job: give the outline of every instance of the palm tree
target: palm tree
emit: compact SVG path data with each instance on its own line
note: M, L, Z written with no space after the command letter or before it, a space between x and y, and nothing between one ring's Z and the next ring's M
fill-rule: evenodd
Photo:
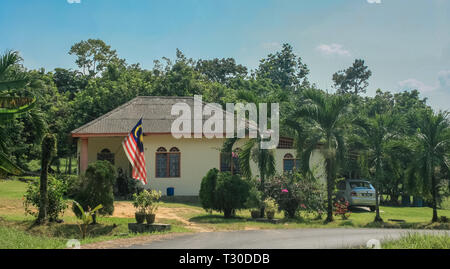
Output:
M320 143L324 143L324 147L323 152L325 157L327 177L327 222L333 221L333 211L332 198L336 176L337 169L344 158L344 139L343 135L347 120L345 117L347 108L351 100L345 95L332 95L319 90L311 89L303 91L304 102L295 113L296 117L303 118L311 124L310 132L308 141L308 145L304 151L303 163L309 163L309 159L312 151Z
M11 67L17 64L21 60L17 52L7 51L4 55L0 57L0 94L4 91L25 86L27 83L27 79L22 75L11 75L10 72ZM9 120L14 119L15 116L28 111L33 108L36 100L34 97L20 97L0 96L0 124L3 124ZM9 159L4 152L5 144L0 136L0 170L13 174L18 174L22 173L22 169L9 160Z
M395 126L399 124L399 119L394 115L389 112L382 114L376 114L372 117L366 118L360 118L355 120L355 124L361 127L364 131L363 135L366 139L365 143L368 147L369 151L369 155L375 169L375 174L373 182L375 186L376 210L375 222L383 222L382 218L380 217L379 206L379 189L384 176L384 158L387 144L394 138L396 134L395 130L396 130Z
M265 200L264 193L265 180L271 176L272 176L276 173L275 160L273 150L261 148L261 139L258 131L258 137L249 139L243 146L239 152L239 166L241 174L248 179L252 178L251 164L251 160L255 162L257 166L259 173L259 190L263 195L262 199ZM233 146L238 140L238 138L232 138L226 140L221 150L222 153L226 153L229 157L230 162L233 167L233 163L234 165L232 154L231 154ZM261 208L261 216L265 215L264 214L264 208Z
M417 113L415 119L410 119L411 124L417 131L415 137L417 144L417 157L414 163L413 167L421 180L425 190L431 194L433 211L432 222L437 222L438 220L437 208L438 190L438 183L439 179L438 172L440 170L445 170L442 172L448 172L450 167L450 129L449 114L447 111L443 112L441 111L435 114L432 110L425 110L420 113Z
M239 168L242 175L248 179L252 179L251 161L254 161L257 165L260 180L259 189L262 192L264 200L264 188L266 179L276 174L275 159L273 150L261 148L261 140L262 140L260 131L257 127L257 134L256 138L251 138L246 141L239 152ZM258 96L252 92L239 90L236 97L241 101L246 102L255 103L258 110L259 108L258 104L266 101L271 98ZM227 154L227 158L232 166L234 165L232 153L234 145L241 139L235 137L233 138L226 139L221 150L222 153ZM264 215L264 208L261 208L261 215ZM257 112L258 116L259 112Z

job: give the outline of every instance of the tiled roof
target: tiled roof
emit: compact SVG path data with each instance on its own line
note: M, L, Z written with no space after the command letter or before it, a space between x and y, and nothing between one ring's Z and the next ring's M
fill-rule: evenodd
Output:
M192 119L194 110L194 97L175 97L153 96L141 96L135 98L98 118L72 131L72 136L104 134L126 134L132 129L140 118L143 117L143 128L145 133L170 133L173 120L180 116L171 116L172 106L177 103L186 103L191 107ZM190 127L193 131L193 122ZM204 115L203 121L206 119Z

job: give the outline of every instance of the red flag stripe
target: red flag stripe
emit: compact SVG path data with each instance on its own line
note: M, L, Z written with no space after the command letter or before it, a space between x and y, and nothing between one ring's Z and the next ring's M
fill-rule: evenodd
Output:
M133 160L134 163L133 168L137 170L139 173L142 178L145 174L146 176L145 168L142 167L141 160L138 158L134 157ZM130 145L126 144L126 145L128 151L131 156L135 156L135 150L131 149L130 150Z
M137 161L135 157L132 157L133 163L132 162L133 170L133 177L138 176L141 178L142 176L140 172L138 164L137 165ZM125 146L129 156L134 156L134 152L130 149L130 145L128 143L124 143ZM138 171L139 173L139 175L137 175L136 171Z
M135 152L137 163L138 161L138 167L140 170L145 176L146 177L147 175L145 167L145 160L144 153L140 152L139 149L136 148L136 146L132 148L133 152L134 154ZM138 152L136 155L136 151Z
M141 162L140 158L136 158L136 142L131 137L131 135L129 135L124 143L129 155L132 158L133 162L133 170L137 170L138 173L134 174L140 177L141 179L145 179L144 174L146 177L145 165L142 164L145 163L145 160Z
M145 160L137 148L137 145L135 141L129 136L128 140L130 141L130 149L132 150L133 156L135 156L142 157L142 161L141 158L134 158L137 159L139 162L140 166L145 168ZM140 154L136 154L137 151Z
M129 135L128 140L128 142L129 140L132 147L131 147L133 154L133 156L137 156L139 158L135 158L135 160L137 159L139 163L139 169L144 171L146 177L145 161L145 157L144 159L143 153L140 152L138 148L137 150L137 145L135 141ZM137 151L140 154L136 154Z

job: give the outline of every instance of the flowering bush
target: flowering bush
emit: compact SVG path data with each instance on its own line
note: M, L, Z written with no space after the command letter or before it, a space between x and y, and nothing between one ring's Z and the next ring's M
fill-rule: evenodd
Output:
M275 199L279 206L279 210L284 211L286 216L290 218L294 218L297 211L301 210L304 211L320 214L325 211L325 198L326 196L324 187L310 175L305 176L305 175L298 173L288 173L281 175L277 175L269 180L265 187L266 195Z
M334 215L337 216L342 216L340 217L344 220L348 219L351 213L349 210L349 203L347 200L346 202L344 198L342 198L337 201L336 201L334 205L335 207Z

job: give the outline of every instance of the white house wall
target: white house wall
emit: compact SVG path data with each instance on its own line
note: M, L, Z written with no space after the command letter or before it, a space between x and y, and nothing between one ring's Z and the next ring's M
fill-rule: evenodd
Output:
M174 187L176 195L196 196L199 192L202 179L211 168L220 168L220 150L225 139L175 139L171 135L153 134L144 136L144 150L145 154L148 184L149 188L160 190L165 194L168 187ZM115 167L121 167L128 175L130 166L121 144L123 137L90 137L88 140L88 162L91 163L97 161L97 154L102 150L106 148L115 154ZM177 147L180 151L180 178L155 178L156 150L160 147L165 147L168 151L173 147ZM317 149L313 154L311 159L310 166L314 166L318 168L313 170L321 180L325 179L323 164L323 157ZM294 149L275 149L276 168L278 173L282 173L283 169L283 158L286 153L296 155ZM251 167L253 175L256 176L256 164L252 162ZM235 147L241 147L245 141L240 139ZM78 151L80 147L80 143L78 143Z

